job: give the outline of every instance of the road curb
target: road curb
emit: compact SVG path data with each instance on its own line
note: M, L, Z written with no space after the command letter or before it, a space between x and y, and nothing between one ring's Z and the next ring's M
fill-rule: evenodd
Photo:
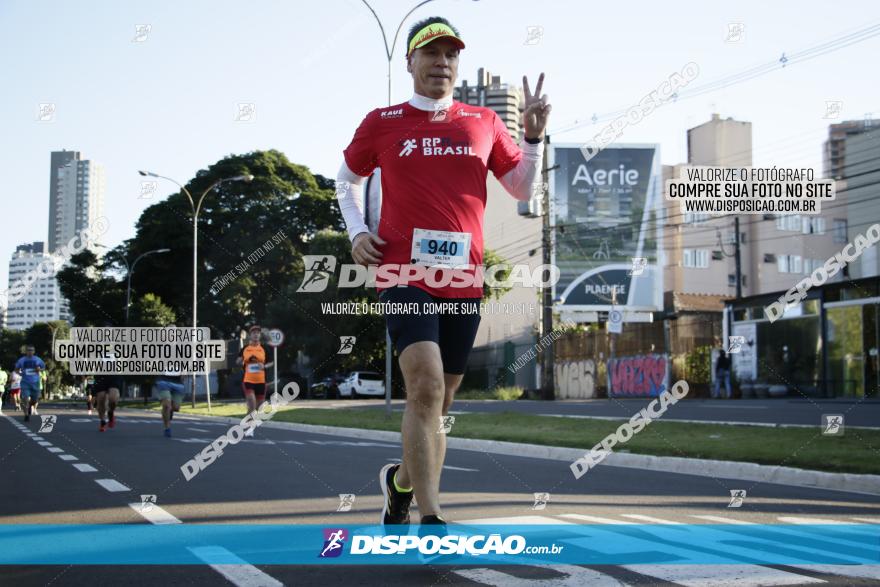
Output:
M714 478L751 481L876 495L880 495L880 475L836 473L734 461L713 460L620 453L612 453L599 466L611 466L691 475ZM503 455L572 462L590 451L582 449L528 444L489 440L447 437L447 448ZM269 421L265 421L261 426L311 433L400 443L400 432ZM241 422L240 418L235 418L187 414L191 418L208 418L233 424Z

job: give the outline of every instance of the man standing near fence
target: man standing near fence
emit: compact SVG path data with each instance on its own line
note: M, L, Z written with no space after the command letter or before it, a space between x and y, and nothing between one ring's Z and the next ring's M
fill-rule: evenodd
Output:
M711 398L719 398L720 392L720 386L723 382L726 393L725 398L728 399L732 398L731 384L730 379L730 360L724 349L721 348L715 366L715 378L712 389Z

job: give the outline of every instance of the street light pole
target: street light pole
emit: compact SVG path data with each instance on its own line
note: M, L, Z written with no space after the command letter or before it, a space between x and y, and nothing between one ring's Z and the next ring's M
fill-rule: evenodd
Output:
M375 11L366 0L362 0L373 15L377 22L380 29L385 47L388 66L387 72L388 84L388 105L391 106L391 96L392 80L391 69L393 54L401 28L408 17L417 9L434 0L424 0L412 8L403 18L399 24L397 29L391 46L389 47L383 25Z
M192 305L192 324L194 340L197 326L197 267L198 259L197 252L198 230L198 218L203 200L208 193L223 183L234 181L241 181L250 182L254 179L254 175L246 174L217 180L201 193L198 200L194 200L187 188L174 179L151 172L139 171L139 175L165 179L177 185L185 194L190 202L193 214L193 282ZM209 377L209 368L206 362L205 381L207 402L209 413L211 408ZM193 375L193 381L191 402L194 409L196 404L195 397L195 375Z
M127 260L121 255L118 256L126 263L127 271L127 284L126 301L125 324L128 325L129 319L130 302L131 292L131 278L134 270L139 260L151 254L170 252L171 249L165 248L160 249L155 249L146 252L137 257L133 263L129 266Z

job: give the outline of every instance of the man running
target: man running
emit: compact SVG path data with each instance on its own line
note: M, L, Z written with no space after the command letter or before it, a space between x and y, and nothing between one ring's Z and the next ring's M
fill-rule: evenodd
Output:
M173 418L173 413L180 410L181 403L185 390L180 373L166 372L158 377L155 386L157 390L157 396L160 400L164 427L164 436L171 438L171 421Z
M265 369L275 364L271 362L266 363L266 351L260 343L261 337L261 326L254 325L249 328L249 344L243 347L237 360L237 364L243 367L244 371L242 386L246 401L248 414L253 411L262 404L265 398L266 380Z
M14 370L21 375L21 385L22 407L25 422L29 421L31 414L36 412L40 397L40 371L47 369L42 359L35 355L35 350L33 345L26 345L25 355L18 359Z
M546 96L540 96L544 75L540 75L534 96L523 78L525 140L518 148L501 119L491 109L463 104L452 99L463 42L455 28L444 18L433 17L413 25L407 39L407 69L413 77L414 95L408 102L374 110L364 119L344 153L344 162L337 177L337 195L352 244L352 258L361 265L388 264L456 267L467 266L472 275L483 261L483 219L487 195L486 177L490 170L516 200L529 200L540 177L544 134L550 109ZM402 427L403 463L383 466L379 480L385 499L382 517L383 524L409 524L409 507L414 494L423 524L443 524L438 488L446 449L445 435L437 432L463 376L480 320L478 309L482 293L481 283L469 287L431 286L424 280L411 280L407 286L382 288L377 282L381 301L396 304L446 302L455 305L448 314L386 314L387 329L397 349L407 397ZM379 166L383 197L378 234L371 234L364 220L361 183Z
M108 425L111 429L115 427L115 413L122 385L122 381L121 377L114 375L97 375L95 379L93 390L96 405L100 420L99 431L103 433ZM105 415L109 417L106 420Z

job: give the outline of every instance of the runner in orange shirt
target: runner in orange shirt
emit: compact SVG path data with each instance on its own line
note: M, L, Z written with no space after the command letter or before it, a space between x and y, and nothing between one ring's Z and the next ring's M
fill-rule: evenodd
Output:
M255 325L249 329L249 344L242 349L236 363L244 368L244 373L242 385L247 405L248 412L255 410L265 399L266 378L265 369L273 365L272 361L266 364L266 351L260 343L261 333L261 326Z

